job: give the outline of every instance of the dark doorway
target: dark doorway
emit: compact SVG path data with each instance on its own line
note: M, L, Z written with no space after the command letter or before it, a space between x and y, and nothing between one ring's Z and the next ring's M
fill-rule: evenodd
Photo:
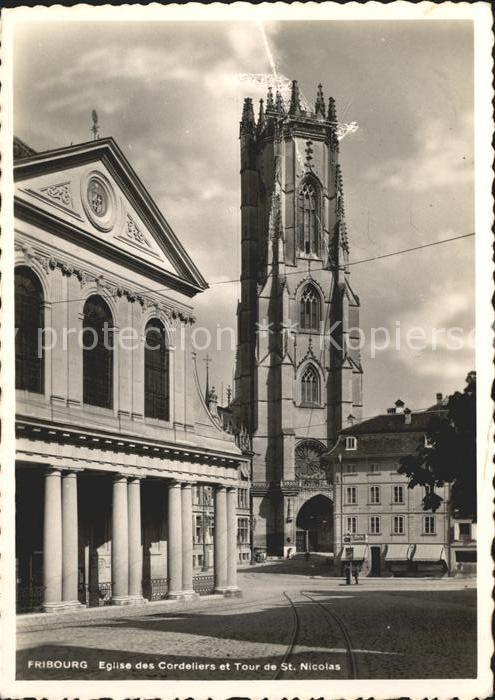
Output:
M296 531L296 551L298 552L302 552L306 551L306 531L302 531L298 530L300 531Z
M333 506L332 502L328 497L321 495L316 495L305 502L298 512L296 523L296 551L307 551L305 550L328 552L333 551Z
M381 570L381 550L380 546L371 546L371 576L380 576Z

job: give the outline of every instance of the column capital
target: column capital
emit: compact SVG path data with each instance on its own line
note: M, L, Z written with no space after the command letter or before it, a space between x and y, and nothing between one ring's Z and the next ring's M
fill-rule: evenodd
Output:
M63 467L61 468L63 472L62 476L65 478L69 477L76 477L78 473L84 471L84 468L80 467L74 467L70 466L72 467Z
M61 476L61 468L57 467L48 466L45 472L45 476Z
M230 485L226 487L228 492L235 492L237 490L238 486L236 486Z
M112 473L112 478L114 482L120 482L122 481L127 482L128 476L124 474L118 473Z
M143 475L129 474L131 475L127 475L127 476L129 483L132 482L138 482L144 479L146 477Z
M183 484L181 481L174 479L168 481L168 488L181 488Z
M226 490L226 486L223 484L215 483L214 486L215 491L217 491Z
M181 485L183 489L187 489L187 488L191 489L194 485L195 487L195 482L182 482Z

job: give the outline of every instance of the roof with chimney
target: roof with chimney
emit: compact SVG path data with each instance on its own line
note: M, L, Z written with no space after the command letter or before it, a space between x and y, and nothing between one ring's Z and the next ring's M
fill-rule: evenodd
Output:
M395 402L395 406L385 414L380 414L376 416L351 425L342 430L341 434L345 436L352 436L376 433L425 432L433 416L446 415L447 409L448 397L444 398L438 393L436 403L425 410L415 412L403 407L405 406L404 402L400 399Z

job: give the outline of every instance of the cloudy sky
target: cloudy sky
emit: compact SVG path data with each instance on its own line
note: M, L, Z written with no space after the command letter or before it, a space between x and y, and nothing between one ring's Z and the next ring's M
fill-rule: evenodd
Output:
M474 231L473 214L472 25L464 21L282 21L265 23L266 43L256 22L56 23L18 26L15 37L15 133L38 151L89 140L92 108L98 111L102 135L114 137L212 287L195 299L197 321L214 331L217 324L234 327L239 284L217 284L240 276L239 158L238 127L244 96L261 97L260 87L239 75L272 73L267 45L279 73L298 80L303 93L313 104L318 81L323 83L326 96L334 95L340 120L358 123L359 129L340 143L352 262ZM352 267L351 281L362 302L361 325L369 340L372 327L386 327L394 338L400 328L402 346L372 353L368 344L363 353L365 376L365 416L381 412L400 396L412 409L431 405L435 392L449 393L464 386L465 374L474 366L472 347L449 351L441 331L435 348L431 344L432 329L459 327L468 335L474 325L474 240L470 238ZM233 354L227 347L214 357L212 369L218 389L231 383ZM423 327L431 342L423 351L403 347L408 328Z

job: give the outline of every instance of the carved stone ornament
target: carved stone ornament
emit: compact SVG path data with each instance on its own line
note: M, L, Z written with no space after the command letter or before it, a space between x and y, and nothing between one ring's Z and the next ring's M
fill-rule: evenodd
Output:
M101 274L97 275L51 256L36 251L31 247L20 242L15 242L15 249L22 251L26 264L37 262L47 274L58 269L65 275L69 277L74 276L80 281L81 288L90 283L96 283L98 290L104 290L114 298L125 297L132 303L138 303L145 309L152 307L171 325L175 321L191 324L195 323L195 317L179 309L167 307L142 293L125 288L107 281Z
M128 238L135 243L141 246L152 248L149 242L145 236L140 230L130 215L127 215L126 226L125 230Z
M70 182L64 182L58 184L50 185L39 190L44 196L57 202L66 207L73 209L73 203Z
M321 456L324 449L320 442L313 440L305 440L297 445L295 452L295 473L296 479L308 479L321 480L326 478L326 473L320 462Z
M85 213L92 224L101 231L109 231L114 227L117 214L117 199L113 187L107 177L102 172L95 170L86 172L81 181L81 197Z

